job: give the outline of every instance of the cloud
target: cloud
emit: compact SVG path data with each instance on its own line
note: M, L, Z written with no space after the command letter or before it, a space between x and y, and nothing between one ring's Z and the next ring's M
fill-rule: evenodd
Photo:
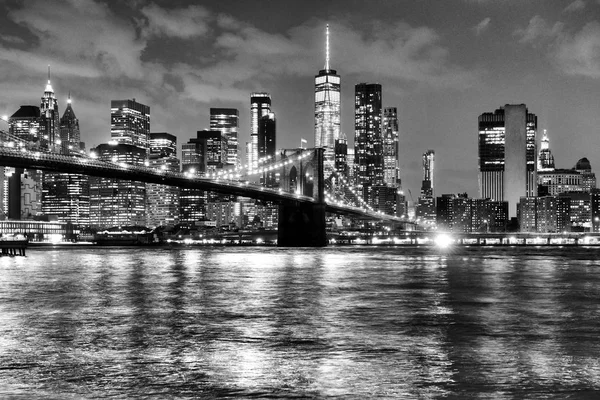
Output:
M569 75L576 75L585 76L598 79L600 76L600 22L594 21L587 24L579 31L572 35L566 35L560 39L553 54L555 60L560 69L565 73Z
M580 76L595 78L600 78L600 23L596 21L589 22L578 31L568 31L563 23L557 22L552 27L538 15L531 19L527 28L515 31L515 35L521 36L520 42L535 45L539 43L546 43L548 50L547 57L552 61L558 70L567 75Z
M523 29L517 29L514 33L514 35L520 37L519 42L524 43L533 43L541 39L552 38L560 35L564 27L564 23L558 22L551 26L542 18L538 14L530 19L527 27Z
M0 35L0 40L11 44L24 44L27 42L22 38L17 36L7 35Z
M153 35L161 35L185 39L197 36L202 36L209 32L209 27L208 23L211 16L210 12L202 6L190 6L186 8L168 10L155 5L150 5L142 8L140 11L146 19L146 23L143 28L145 34L150 36Z
M472 28L477 36L481 34L486 31L489 27L491 21L491 17L487 17L480 22Z
M575 0L566 7L564 8L563 12L574 12L582 10L585 8L586 4L583 0Z

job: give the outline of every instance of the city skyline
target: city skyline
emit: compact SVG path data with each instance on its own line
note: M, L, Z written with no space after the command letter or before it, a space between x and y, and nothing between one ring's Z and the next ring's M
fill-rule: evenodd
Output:
M456 1L444 5L422 2L418 10L407 2L381 2L376 11L359 3L332 2L316 11L318 3L286 4L271 3L259 13L250 5L224 1L218 5L189 6L183 1L174 8L166 2L127 3L119 9L89 0L79 7L67 3L52 5L31 1L3 5L0 66L7 79L1 83L0 111L9 116L22 105L37 104L48 64L52 65L52 83L62 114L70 90L81 125L82 140L90 148L106 141L109 134L110 99L135 98L152 108L152 130L173 132L183 144L198 130L209 128L209 107L228 107L240 109L239 144L249 141L248 95L253 91L270 92L278 107L278 147L298 147L301 138L311 139L314 125L314 74L324 65L323 30L328 22L331 30L331 60L342 79L342 132L353 138L353 85L364 81L381 83L384 91L383 105L398 107L401 176L405 187L416 191L420 185L420 155L428 148L435 149L440 182L436 182L437 193L465 191L477 195L477 116L502 104L524 103L539 118L539 132L547 128L558 168L570 168L579 158L588 157L593 168L600 164L598 156L586 150L600 145L598 106L600 22L593 18L600 5L593 1L560 2ZM509 11L504 3L514 3Z

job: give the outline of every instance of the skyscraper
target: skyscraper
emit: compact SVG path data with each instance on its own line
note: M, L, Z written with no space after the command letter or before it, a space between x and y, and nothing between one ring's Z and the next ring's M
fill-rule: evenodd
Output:
M137 102L135 99L131 100L111 100L111 139L117 143L130 144L148 151L150 130L150 107Z
M259 151L258 155L259 159L268 160L271 162L275 161L276 153L276 121L274 113L271 112L260 118L259 123L259 130L258 141ZM267 187L274 187L276 184L276 177L274 171L266 171L261 178L261 183Z
M42 210L45 215L54 216L60 222L69 222L81 225L88 225L90 221L90 204L89 177L86 175L67 173L45 172L43 178L42 189L43 193ZM69 94L66 108L60 120L60 146L55 146L63 154L78 154L81 150L79 121L75 115Z
M173 225L177 223L179 219L179 188L165 185L150 183L146 183L146 204L147 222L148 226L153 227L164 225ZM174 135L164 132L151 132L150 139L149 166L160 171L179 172L180 168L180 162L177 156L177 139Z
M362 190L363 198L369 203L373 203L369 200L370 186L383 185L384 179L383 169L384 165L382 132L381 131L382 99L382 90L380 84L372 84L360 83L355 86L355 152L356 184Z
M533 196L537 195L536 162L536 146L537 116L528 112L525 104L513 105L508 104L492 113L485 113L479 116L479 180L481 197L499 201L509 201L509 218L517 217L516 207L521 196Z
M146 185L141 182L108 178L90 177L90 223L98 227L108 227L132 225L146 225ZM92 155L102 161L135 165L144 165L147 156L145 149L129 144L111 142L107 144L101 144L92 150Z
M79 123L79 120L76 116L73 110L71 97L69 92L67 103L67 106L60 120L60 128L61 150L63 154L79 153L84 151L82 147Z
M221 131L227 140L227 157L226 164L236 166L240 164L238 149L238 137L239 113L237 109L229 108L210 108L210 129Z
M540 143L541 143L538 158L538 164L537 171L551 171L555 169L554 157L549 147L549 141L546 130L543 131L543 136Z
M428 150L422 155L423 171L423 177L420 196L418 202L418 206L416 212L418 217L426 223L434 223L436 219L436 213L433 181L434 175L435 152L432 150Z
M398 138L399 126L398 128L397 107L385 107L383 114L383 145L384 167L384 183L389 186L394 187L400 187L398 152L399 145Z
M327 177L333 170L335 155L334 151L335 145L335 141L340 138L341 128L341 99L340 95L341 89L340 77L337 73L337 71L330 68L329 35L329 24L326 27L326 38L325 67L315 77L315 147L321 147L325 149L325 172Z
M51 85L50 78L50 67L48 67L48 81L43 95L41 99L40 112L40 124L41 132L39 144L40 149L44 150L59 151L59 148L54 148L59 137L59 118L58 103Z
M248 162L250 168L255 170L258 166L259 152L258 146L259 124L260 118L271 112L271 99L270 94L262 92L251 93L251 132L250 150Z

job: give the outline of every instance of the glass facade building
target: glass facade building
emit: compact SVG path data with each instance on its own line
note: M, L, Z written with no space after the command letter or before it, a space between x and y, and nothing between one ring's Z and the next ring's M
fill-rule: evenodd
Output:
M126 144L136 146L147 151L149 146L150 124L150 107L137 102L134 98L133 100L111 100L111 140L121 144Z
M210 108L210 129L220 131L227 138L227 152L226 165L237 166L241 163L240 162L238 151L238 137L239 117L239 113L237 109L229 108Z
M147 226L152 227L163 226L176 224L179 220L179 197L180 189L176 187L151 183L146 183L146 196ZM150 150L148 163L150 167L161 171L176 172L180 172L180 162L177 156L177 139L174 135L164 132L154 132L150 134Z
M383 113L383 138L384 172L384 183L389 186L394 187L400 187L401 183L399 175L399 167L398 156L399 144L398 140L399 132L399 128L396 107L385 107Z
M258 168L259 152L259 129L260 119L271 112L271 98L270 94L261 92L251 93L251 116L250 149L248 161L249 168L254 170Z

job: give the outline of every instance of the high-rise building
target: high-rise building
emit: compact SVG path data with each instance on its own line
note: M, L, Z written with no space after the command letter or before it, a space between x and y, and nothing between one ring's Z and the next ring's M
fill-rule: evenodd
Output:
M249 168L254 170L258 168L259 150L258 146L260 118L261 118L271 112L271 95L263 92L251 93L251 114L250 151L248 160Z
M179 218L179 188L171 186L151 183L146 183L146 201L147 225L151 227L177 224ZM179 172L180 168L180 162L177 156L177 139L174 135L164 132L152 132L150 135L150 141L149 166L160 171L175 172Z
M336 70L330 69L329 32L329 24L326 27L326 40L325 63L324 69L320 70L318 75L315 76L315 147L321 147L325 149L324 155L325 163L324 167L326 178L333 171L335 159L334 151L335 141L339 139L341 134L341 82Z
M335 140L335 169L338 174L347 179L348 179L348 144L346 136L342 134L340 138Z
M210 129L220 131L227 138L227 156L226 163L227 165L238 166L240 163L238 151L238 137L239 117L239 113L237 109L229 108L210 108Z
M119 143L132 145L144 149L147 153L149 145L150 125L150 107L137 102L135 98L131 100L111 100L111 140Z
M384 165L382 132L381 131L382 99L382 90L380 84L372 84L360 83L355 86L355 154L356 184L362 191L363 198L371 205L374 199L369 199L370 187L384 184L384 175L383 171Z
M261 159L265 163L274 162L276 157L276 119L274 113L271 112L259 119L259 129L258 142L259 150L258 154L259 160L259 167ZM260 180L263 185L267 187L275 187L277 182L276 171L265 171Z
M42 210L44 214L61 222L69 222L80 225L88 225L90 221L90 202L89 179L87 175L64 173L48 172L44 174L42 187L43 193ZM64 155L79 154L81 149L79 121L74 112L69 94L66 108L60 120L60 147L57 142L56 148Z
M401 183L399 175L399 167L398 154L399 148L398 135L399 131L397 113L397 107L385 107L383 114L383 144L384 166L384 183L389 186L394 187L400 187Z
M596 189L596 180L595 173L592 172L591 165L588 159L584 157L579 160L578 161L573 169L578 172L581 176L581 181L582 191L586 192L590 192L594 189Z
M51 85L50 78L50 67L48 67L48 81L43 95L41 99L40 112L40 127L41 131L39 145L39 149L44 150L59 151L61 147L55 148L58 143L60 135L58 103Z
M67 103L67 106L60 120L60 129L61 151L64 154L81 153L85 151L82 147L81 137L80 133L79 120L76 116L73 110L71 97L69 92Z
M533 196L537 195L536 162L536 146L537 116L528 112L525 104L513 105L508 104L492 113L485 113L479 116L479 180L481 197L496 200L508 201L510 218L516 217L516 207L522 196Z
M554 157L549 147L549 140L547 134L547 130L543 130L543 136L540 143L540 149L538 157L538 169L537 167L538 172L547 171L551 171L555 169Z
M99 227L105 227L141 225L146 225L146 187L144 183L133 181L110 178L90 177L90 224ZM91 151L92 155L102 161L143 166L147 156L144 148L128 144L112 142L108 144L101 144Z
M202 131L197 131L197 137L189 140L188 143L182 146L182 169L184 173L201 176L214 173L223 168L224 164L227 159L227 141L226 137L222 135L221 131L204 130ZM188 224L193 224L201 220L206 219L207 215L206 209L207 203L220 200L220 196L214 193L198 189L192 189L182 188L180 192L180 209L179 214L180 222Z
M465 193L460 195L446 194L436 198L436 213L437 229L441 231L464 232L504 232L507 224L508 204L505 202L492 201L488 199L473 199Z
M23 105L12 115L8 118L9 130L10 134L26 142L28 142L38 147L43 135L43 130L40 126L41 115L40 108L36 106L27 105Z
M420 196L418 202L418 206L416 211L416 215L424 224L431 224L435 223L436 217L436 213L433 181L434 177L434 170L435 154L434 150L428 150L422 155L423 173L423 177Z

